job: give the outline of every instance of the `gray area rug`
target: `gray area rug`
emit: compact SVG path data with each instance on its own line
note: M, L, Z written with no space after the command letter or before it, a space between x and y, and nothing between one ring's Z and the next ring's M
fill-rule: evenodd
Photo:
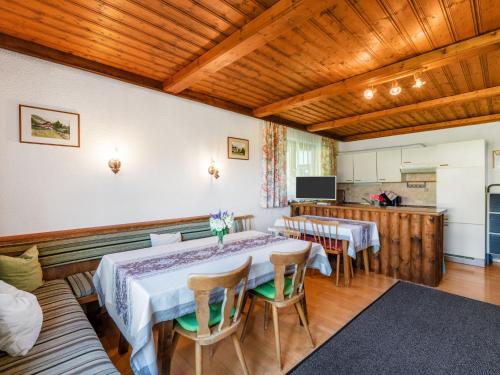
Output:
M491 374L500 374L500 307L405 282L399 282L394 286L288 373L292 375L331 374Z

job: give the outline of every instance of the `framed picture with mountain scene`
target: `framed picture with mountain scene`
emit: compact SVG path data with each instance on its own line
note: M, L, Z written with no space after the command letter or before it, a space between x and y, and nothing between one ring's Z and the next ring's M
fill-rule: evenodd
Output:
M80 114L49 109L23 105L19 105L19 121L20 143L26 143L75 147L80 147Z
M231 137L228 137L228 158L230 159L249 160L249 140Z

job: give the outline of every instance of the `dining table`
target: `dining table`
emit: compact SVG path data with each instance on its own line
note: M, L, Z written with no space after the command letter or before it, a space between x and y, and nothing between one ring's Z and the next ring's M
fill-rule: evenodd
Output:
M252 230L225 235L223 246L219 246L217 237L210 237L106 255L102 259L94 277L94 281L100 305L104 306L123 336L132 348L130 363L133 373L143 375L170 374L170 347L172 338L174 319L195 311L195 301L193 291L188 288L187 283L189 274L211 274L228 272L242 265L251 256L252 264L249 274L247 288L250 289L274 279L274 269L269 256L274 252L296 252L304 250L307 246L307 242ZM322 274L329 276L332 271L326 252L320 244L313 243L307 267L319 270ZM155 352L153 328L158 325L158 348ZM223 294L219 292L211 296L210 304L222 300Z
M338 232L332 231L331 234L332 238L342 241L343 262L345 286L349 286L350 282L350 274L347 261L348 257L355 259L358 252L362 252L363 256L365 274L369 275L369 257L368 250L371 249L376 254L380 249L380 239L376 222L368 221L353 220L341 218L307 215L301 215L297 217L304 219L300 229L303 235L315 236L313 225L309 220L320 220L325 222L338 223ZM274 227L269 230L278 235L285 229L285 222L284 218L277 218L274 223Z

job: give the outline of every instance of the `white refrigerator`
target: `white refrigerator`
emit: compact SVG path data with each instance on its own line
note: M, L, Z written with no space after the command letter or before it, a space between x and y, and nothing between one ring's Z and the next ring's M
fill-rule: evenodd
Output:
M486 173L484 165L473 167L441 167L437 169L437 181L436 190L438 207L447 209L444 226L444 250L446 255L453 256L456 260L479 265L484 264L485 254L485 212L486 208L485 195Z

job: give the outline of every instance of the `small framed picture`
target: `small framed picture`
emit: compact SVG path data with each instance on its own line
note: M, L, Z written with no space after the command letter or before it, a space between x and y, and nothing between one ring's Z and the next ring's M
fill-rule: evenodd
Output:
M494 150L493 153L493 168L495 169L499 169L500 171L500 150Z
M21 143L28 143L50 145L73 147L80 147L80 118L79 114L48 109L23 105L19 105L19 134Z
M231 159L249 160L249 140L231 137L228 137L228 158Z

